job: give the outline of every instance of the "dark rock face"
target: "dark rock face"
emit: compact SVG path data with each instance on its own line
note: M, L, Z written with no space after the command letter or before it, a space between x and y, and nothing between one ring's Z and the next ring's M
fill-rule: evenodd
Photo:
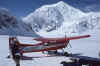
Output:
M1 8L0 11L0 34L3 35L16 35L29 36L36 36L34 35L38 36L34 33L36 32L33 32L31 28L26 24L20 20L18 19L10 13L9 13L7 9Z

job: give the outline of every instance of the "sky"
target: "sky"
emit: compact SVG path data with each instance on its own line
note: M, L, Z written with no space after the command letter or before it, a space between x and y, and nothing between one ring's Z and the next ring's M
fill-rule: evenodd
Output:
M100 1L99 0L0 0L0 8L6 8L14 15L18 17L24 17L28 15L29 13L34 12L34 10L42 6L43 5L47 4L51 4L56 3L60 1L63 1L69 4L74 7L82 9L84 9L84 8L86 5L86 4L90 5L89 4L91 5L91 3L95 3L96 2L99 4L100 4L100 2ZM83 8L82 8L78 7L80 6L81 3ZM98 3L97 1L99 1Z
M49 0L51 1L45 0L0 0L0 8L6 8L14 15L19 17L23 17L28 15L28 14L32 12L36 9L45 4L50 4L55 3L61 0Z

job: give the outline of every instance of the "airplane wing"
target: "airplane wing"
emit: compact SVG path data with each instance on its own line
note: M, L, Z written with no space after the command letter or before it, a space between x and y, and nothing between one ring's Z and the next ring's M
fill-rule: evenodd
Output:
M91 36L89 35L82 35L84 36L79 36L71 37L67 37L67 39L72 40L84 38L87 38Z
M67 40L73 40L77 39L86 38L90 37L90 35L85 35L81 36L78 36L70 37L58 38L36 38L32 40L41 41L47 42L50 41L62 41L66 39Z

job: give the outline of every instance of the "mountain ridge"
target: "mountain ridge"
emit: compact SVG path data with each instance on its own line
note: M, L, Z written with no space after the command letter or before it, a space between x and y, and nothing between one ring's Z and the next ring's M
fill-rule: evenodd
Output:
M3 8L0 8L0 35L16 35L29 36L34 36L31 34L35 34L35 32L30 29L28 25L23 22L19 19L18 19L10 13L7 9Z

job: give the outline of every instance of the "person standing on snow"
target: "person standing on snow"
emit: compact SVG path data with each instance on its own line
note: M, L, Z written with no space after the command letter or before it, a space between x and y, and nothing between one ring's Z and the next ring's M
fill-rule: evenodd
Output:
M15 60L16 66L20 66L20 50L18 45L18 41L17 41L16 37L11 38L14 40L11 40L10 44L11 42L11 51L14 62Z

